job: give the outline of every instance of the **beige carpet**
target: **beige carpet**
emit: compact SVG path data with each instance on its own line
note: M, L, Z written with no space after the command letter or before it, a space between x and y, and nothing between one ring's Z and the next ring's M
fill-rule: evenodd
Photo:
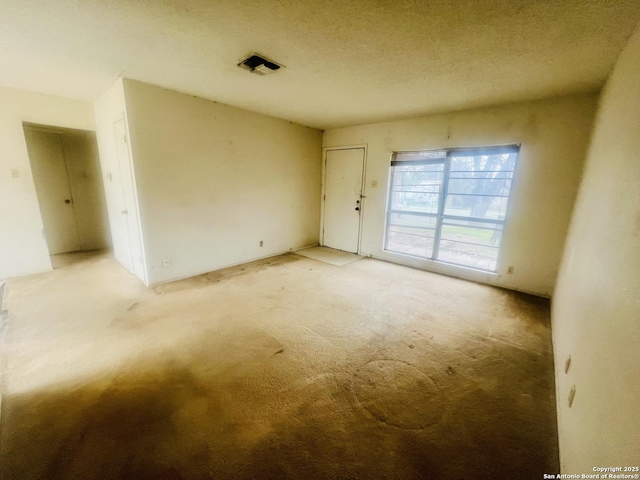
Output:
M362 256L352 253L342 251L322 246L317 246L294 252L299 255L319 261L336 266L343 266L354 262L363 258Z
M150 290L106 256L84 255L51 272L8 281L5 305L9 312L3 350L3 398L0 431L0 479L418 479L538 479L558 467L548 301L365 258L341 268L290 254Z

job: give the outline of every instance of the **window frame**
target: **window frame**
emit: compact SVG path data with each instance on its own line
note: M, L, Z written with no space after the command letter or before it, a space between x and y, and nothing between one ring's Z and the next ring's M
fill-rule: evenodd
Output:
M461 148L445 148L391 152L390 170L387 194L383 243L382 250L386 253L403 256L421 261L438 263L458 268L467 269L491 275L498 275L505 229L513 197L514 183L521 148L521 144L510 144L493 146ZM436 213L416 212L404 212L412 215L436 219L430 257L389 250L389 230L391 226L391 215L401 213L392 208L394 191L395 167L405 165L430 165L436 165L443 164L441 182L438 194L438 204ZM502 218L491 219L468 216L461 216L445 214L451 171L452 157L488 156L501 154L516 154L510 177L509 194L506 198L506 204ZM443 229L447 220L471 222L481 224L493 224L501 228L493 230L501 232L495 263L495 269L491 270L445 260L438 259L441 245ZM419 156L428 156L440 153L444 154L440 157L417 159L401 159L412 155ZM500 195L490 195L494 197L500 197Z

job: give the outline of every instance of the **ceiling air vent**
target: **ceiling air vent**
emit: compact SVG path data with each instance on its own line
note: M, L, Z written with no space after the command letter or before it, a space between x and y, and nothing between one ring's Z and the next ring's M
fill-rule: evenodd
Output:
M241 61L238 65L239 67L244 68L257 75L267 75L285 67L259 54L253 53L247 58Z

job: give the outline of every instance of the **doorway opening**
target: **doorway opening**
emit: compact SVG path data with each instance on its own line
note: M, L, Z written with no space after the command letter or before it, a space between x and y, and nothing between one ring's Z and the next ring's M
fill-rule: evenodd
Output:
M73 252L110 249L111 245L107 211L96 137L95 132L27 123L23 123L24 134L43 224L44 236L55 268L55 255Z

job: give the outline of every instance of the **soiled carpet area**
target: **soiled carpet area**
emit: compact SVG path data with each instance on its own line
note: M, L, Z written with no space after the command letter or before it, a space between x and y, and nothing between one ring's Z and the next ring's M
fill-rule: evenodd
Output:
M322 246L318 246L296 251L295 254L337 266L343 266L363 258L362 256L352 253L337 250Z
M8 281L5 303L8 314L3 350L3 395L0 425L1 479L327 479L539 479L544 474L559 471L548 304L546 300L369 259L337 267L290 254L148 290L106 255L80 254L54 271Z

